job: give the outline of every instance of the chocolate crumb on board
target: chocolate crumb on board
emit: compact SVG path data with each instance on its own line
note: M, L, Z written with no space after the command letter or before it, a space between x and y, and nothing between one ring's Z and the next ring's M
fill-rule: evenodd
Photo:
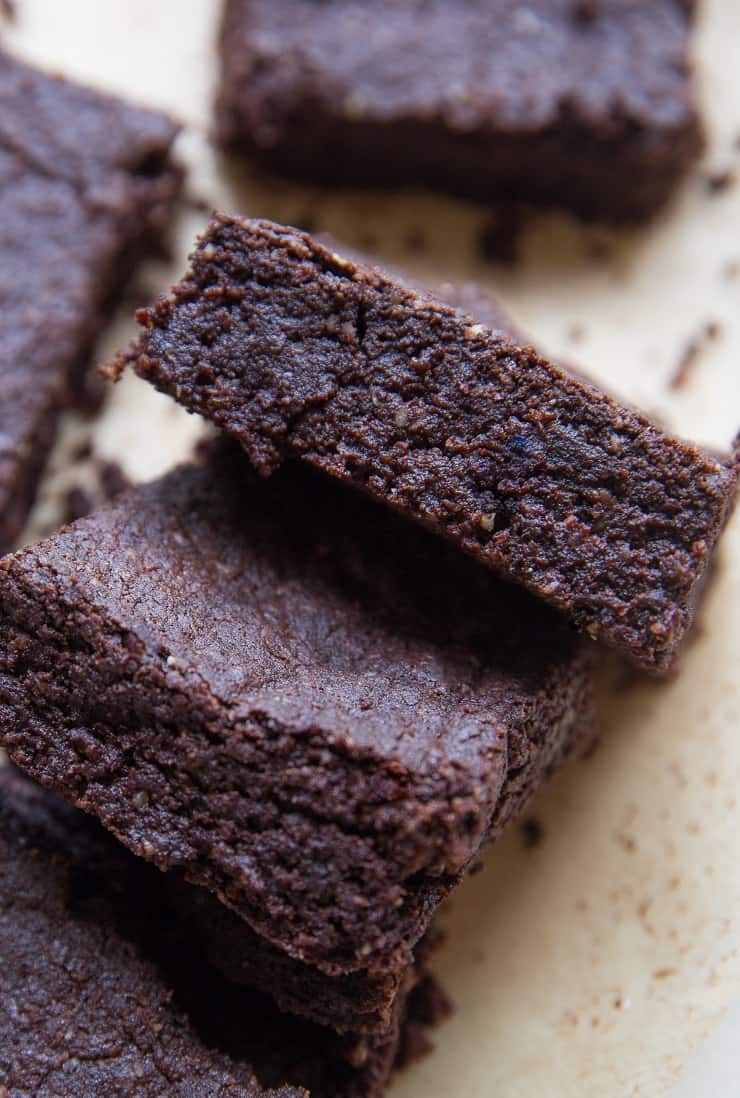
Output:
M541 821L535 817L528 817L521 822L520 829L523 843L526 849L532 849L540 845L544 839L544 827Z
M93 454L93 446L91 438L87 438L79 444L73 452L71 456L74 462L81 462L90 459Z
M674 391L684 388L688 382L701 354L708 342L715 342L721 334L721 326L715 321L709 321L703 327L699 333L688 341L682 353L677 366L669 381L669 388Z
M482 258L489 262L498 262L506 264L515 264L519 258L521 241L525 225L524 213L521 207L511 205L500 211L485 222L478 233L478 250Z
M431 974L427 972L409 994L409 1009L414 1018L419 1024L429 1028L435 1027L452 1014L454 1008L446 992Z
M181 200L182 206L193 211L201 213L210 214L213 208L213 203L202 196L186 190L183 194Z
M0 0L0 15L10 21L15 21L17 18L17 6L15 0ZM7 1092L4 1088L0 1088L0 1098L5 1098Z
M593 21L599 13L599 7L598 0L574 0L574 16L577 23L589 23Z
M74 485L67 491L64 503L62 518L62 523L66 525L90 514L94 508L94 501L90 493L79 485Z
M586 249L586 254L587 258L596 263L606 263L611 259L613 250L611 242L602 236L591 238L588 243Z
M402 1033L401 1045L396 1060L396 1069L401 1069L422 1058L432 1051L434 1046L427 1034L427 1029L435 1027L448 1017L454 1009L450 1000L444 991L431 974L427 973L410 993L408 1000L408 1021Z
M320 223L318 215L315 211L305 210L298 213L295 222L296 226L306 232L313 233L320 231Z
M712 196L716 196L725 192L734 186L736 178L735 173L729 169L724 170L711 173L705 177L706 188L708 193Z
M123 491L131 485L131 482L118 462L114 461L105 461L100 465L99 472L99 476L100 482L106 501L112 500Z
M98 507L110 502L132 484L119 463L114 461L104 461L94 458L95 486L87 488L79 484L73 484L68 490L63 500L61 521L64 526L87 516L94 512ZM82 461L92 457L92 451L88 443L77 452L81 454L78 460Z
M723 276L726 281L735 281L740 275L740 259L730 259L725 265L723 269Z
M426 236L423 229L419 226L414 226L405 234L404 242L407 252L412 253L420 253L426 250L427 243Z

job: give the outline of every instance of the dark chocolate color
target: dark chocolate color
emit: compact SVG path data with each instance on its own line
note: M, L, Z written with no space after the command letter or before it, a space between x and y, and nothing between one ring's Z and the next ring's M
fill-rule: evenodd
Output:
M177 907L172 906L168 877L130 854L93 820L29 781L13 768L0 766L0 1044L0 1082L13 1098L212 1098L268 1098L286 1098L380 1098L395 1062L405 1062L409 1040L444 1017L444 995L430 976L424 976L410 998L399 997L393 1025L381 1038L344 1037L279 1012L266 997L226 982L204 959L201 940L184 918L202 890L189 885L177 890Z
M0 770L0 1088L10 1098L163 1098L262 1098L266 1093L246 1066L233 1063L227 1055L207 1048L172 1001L172 993L151 958L118 930L119 906L148 902L145 894L106 896L97 880L107 872L129 885L131 856L116 849L87 819L4 766ZM283 1087L273 1098L298 1098L298 1091Z
M439 902L487 839L494 837L568 750L590 737L590 659L565 621L519 589L492 580L489 573L433 536L406 524L352 492L298 468L260 482L236 448L217 453L205 468L189 467L117 499L111 507L0 563L0 738L12 758L33 776L97 816L135 852L216 892L260 934L287 953L328 973L403 970Z
M222 74L216 109L217 135L224 146L248 153L274 171L323 183L395 186L405 184L428 186L486 202L498 199L566 207L581 216L620 222L644 219L657 211L702 150L703 138L693 99L688 51L693 6L682 0L590 0L448 0L280 0L227 0L220 44Z
M569 614L578 627L622 650L648 669L668 669L691 622L697 590L734 499L738 471L733 458L721 459L671 437L639 413L620 405L599 390L431 296L414 292L407 283L337 255L299 230L217 214L195 250L187 277L153 308L138 313L144 332L116 369L131 361L139 374L238 438L258 471L266 476L292 457L353 484L402 513L428 525L477 558Z
M0 52L0 386L0 549L5 550L17 539L32 502L43 465L52 443L59 415L82 380L97 333L132 264L161 239L181 180L169 156L177 127L162 115L134 108L117 100L42 73Z

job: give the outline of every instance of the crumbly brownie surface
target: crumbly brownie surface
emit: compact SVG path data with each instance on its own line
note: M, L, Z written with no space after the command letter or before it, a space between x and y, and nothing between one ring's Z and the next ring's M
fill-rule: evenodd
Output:
M177 1006L155 963L119 931L116 904L99 889L99 878L109 870L127 884L142 883L128 873L131 855L118 856L87 820L4 766L0 772L0 1092L10 1098L151 1098L260 1098L267 1095L248 1068L205 1046ZM122 888L118 906L148 902L138 893L125 897ZM272 1098L298 1098L299 1091L282 1087Z
M0 940L3 964L0 968L0 1090L5 1086L9 1098L90 1098L175 1098L309 1098L379 1098L395 1063L402 1064L410 1038L436 1024L446 1011L432 1013L441 993L431 976L423 976L411 999L398 998L394 1023L381 1038L339 1037L331 1031L280 1013L266 997L226 981L204 960L202 937L193 933L186 916L201 890L189 885L178 889L174 907L167 877L129 853L95 822L9 767L0 767Z
M0 563L0 738L13 759L36 778L95 814L135 852L216 892L264 937L293 956L331 973L404 967L438 902L480 849L568 750L590 734L590 659L565 621L519 589L490 579L489 573L433 536L395 518L362 497L297 467L266 483L255 476L239 451L226 448L203 468L189 467L121 498L112 507Z
M276 171L331 184L394 185L409 183L433 187L479 200L507 199L568 207L580 215L618 221L646 218L659 208L702 149L702 134L693 99L687 52L692 13L683 0L588 0L413 0L366 3L362 0L227 0L220 46L222 73L216 112L218 137L224 145L248 152Z
M132 361L138 373L238 438L257 469L266 476L292 457L359 487L399 511L430 526L485 563L565 611L582 629L622 650L648 669L668 668L691 621L697 589L734 499L737 466L670 437L646 418L466 315L374 269L342 258L298 230L218 214L196 248L187 277L154 307L138 314L145 331L116 369Z
M419 944L414 951L415 962L372 972L364 969L337 975L328 975L315 967L292 957L257 934L237 915L204 888L189 885L173 873L168 873L168 885L173 899L193 933L200 937L209 960L229 982L258 988L269 994L283 1011L301 1016L342 1033L371 1035L387 1033L392 1027L399 997L415 984L428 950L425 942Z
M31 504L61 409L70 402L72 388L80 381L105 314L135 260L156 243L165 228L181 176L169 158L177 127L162 115L136 108L32 69L0 52L0 381L3 397L0 407L0 548L7 550L18 535Z

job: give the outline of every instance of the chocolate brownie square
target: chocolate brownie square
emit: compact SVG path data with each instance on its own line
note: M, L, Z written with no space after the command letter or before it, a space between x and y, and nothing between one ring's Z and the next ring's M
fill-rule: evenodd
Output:
M96 816L137 854L214 892L263 938L290 956L327 974L404 972L442 897L570 750L591 737L591 655L564 619L516 587L501 582L441 540L396 518L361 496L298 467L265 482L252 473L238 448L225 447L202 467L190 466L118 498L110 508L0 562L0 740L14 761L35 778Z
M421 185L486 202L503 199L566 208L583 217L622 222L646 219L662 206L703 148L702 130L694 103L688 49L694 7L685 0L487 0L322 0L227 0L220 42L221 79L216 108L217 135L223 146L248 153L269 168L296 178L330 184Z
M140 257L161 242L182 177L170 156L177 128L168 118L42 73L0 52L0 380L3 396L0 406L0 548L5 552L18 537L32 502L60 415L81 382L97 334L126 277Z
M228 985L203 959L198 940L188 933L181 918L197 889L190 887L179 896L179 908L171 907L164 876L124 849L92 819L32 783L12 767L0 767L0 1092L11 1098L91 1098L289 1098L376 1098L383 1092L395 1060L403 1056L411 1036L427 1020L437 998L432 984L423 983L413 1004L399 1003L399 1015L410 1012L404 1033L398 1025L382 1041L353 1041L279 1012L264 996Z
M216 215L196 247L186 277L153 308L140 311L141 337L113 368L114 375L131 362L140 375L237 438L260 473L268 475L292 458L354 485L404 515L430 527L479 560L559 608L592 637L608 642L649 670L668 669L692 620L700 584L735 498L738 464L671 437L643 416L484 323L391 275L341 256L300 231L266 222Z

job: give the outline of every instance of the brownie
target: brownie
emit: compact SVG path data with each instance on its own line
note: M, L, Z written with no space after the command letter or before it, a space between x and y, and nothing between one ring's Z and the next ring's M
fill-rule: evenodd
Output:
M387 1034L395 1025L400 1000L418 982L423 964L437 941L434 933L416 946L413 960L376 971L365 969L331 975L294 957L264 939L206 889L187 884L178 873L167 873L169 891L191 933L199 938L209 962L219 970L228 982L260 989L269 995L283 1011L299 1015L324 1026L359 1037Z
M36 1098L88 1098L92 1093L101 1098L159 1098L163 1095L256 1098L266 1094L250 1070L237 1067L226 1054L207 1048L172 999L172 993L152 959L119 931L116 904L102 892L98 880L108 871L118 876L122 863L88 826L88 822L4 766L0 771L0 938L3 962L0 968L0 1090L9 1098L32 1095ZM138 892L118 897L120 903L146 901ZM298 1096L298 1091L285 1088L278 1092L285 1098Z
M0 405L0 548L5 552L17 538L33 500L61 411L80 386L100 326L134 263L161 240L182 178L169 153L178 128L165 116L137 108L38 71L0 52L0 382L4 396Z
M499 201L564 207L585 218L624 223L644 219L657 212L703 149L702 128L695 108L688 51L694 6L683 0L527 0L377 0L371 5L362 0L227 0L220 42L221 78L216 107L216 135L224 147L247 153L273 171L313 182L370 186L422 185L483 202Z
M114 376L131 361L140 375L238 438L258 472L271 475L286 459L296 459L355 485L400 512L431 527L482 562L566 612L590 637L603 639L651 670L668 669L690 624L701 578L733 503L738 465L671 437L640 414L470 316L377 270L341 257L302 232L266 222L216 215L195 250L187 276L153 308L140 311L141 337L111 369Z
M404 970L443 895L566 754L591 736L591 655L564 619L516 587L492 580L488 572L432 535L387 513L369 500L297 466L266 482L253 474L238 448L224 447L204 467L192 466L117 498L110 508L0 562L0 741L14 761L38 780L96 816L137 854L210 889L275 947L329 975Z
M12 1098L33 1094L33 1098L108 1098L176 1096L206 1098L306 1098L368 1098L382 1094L395 1060L405 1056L409 1037L439 1020L439 988L426 976L408 1006L406 1032L397 1027L382 1041L349 1041L319 1027L281 1013L262 995L229 985L204 959L198 943L181 921L198 889L190 885L178 896L179 908L171 907L164 875L124 849L95 821L34 784L12 767L0 767L0 939L3 961L0 971L0 1092Z

